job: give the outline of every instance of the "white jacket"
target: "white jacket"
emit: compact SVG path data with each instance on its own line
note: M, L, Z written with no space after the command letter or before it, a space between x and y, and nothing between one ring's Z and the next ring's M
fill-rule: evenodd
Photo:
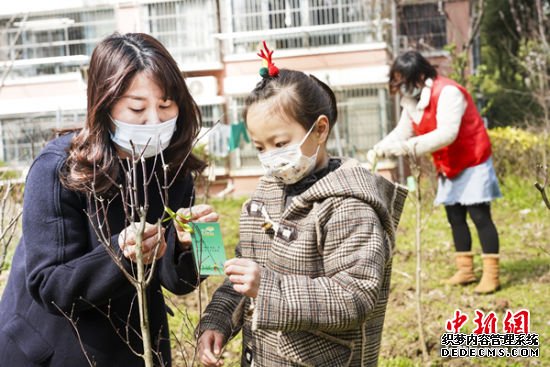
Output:
M424 135L414 136L413 123L419 124L422 118L425 109L430 103L432 79L428 78L422 91L418 103L415 98L404 96L401 101L402 112L397 126L381 141L373 149L380 155L405 155L413 152L417 155L433 152L454 142L458 134L462 118L466 108L466 101L461 91L454 86L445 86L442 90L438 102L436 115L437 123L436 129Z

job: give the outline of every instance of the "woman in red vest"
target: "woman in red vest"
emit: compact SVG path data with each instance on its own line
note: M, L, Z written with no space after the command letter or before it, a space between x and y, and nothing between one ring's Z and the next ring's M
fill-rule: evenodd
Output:
M396 128L373 148L379 156L395 156L431 153L438 176L438 189L434 204L444 204L452 231L456 252L456 264L458 271L446 283L454 285L463 285L471 283L476 280L473 270L473 255L471 251L471 237L466 218L467 212L476 226L483 252L483 275L479 284L475 289L475 293L490 293L499 289L499 237L490 213L490 202L501 195L491 156L491 145L483 122L469 93L462 86L451 80L438 75L435 69L419 52L409 51L397 57L390 70L390 91L401 95L402 114Z

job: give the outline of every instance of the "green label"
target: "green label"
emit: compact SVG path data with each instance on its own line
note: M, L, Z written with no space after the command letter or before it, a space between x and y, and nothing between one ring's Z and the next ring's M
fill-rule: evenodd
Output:
M193 229L192 238L192 248L200 275L225 275L223 269L223 265L226 260L225 250L222 238L220 226L218 222L214 222L202 223L194 222L190 223Z

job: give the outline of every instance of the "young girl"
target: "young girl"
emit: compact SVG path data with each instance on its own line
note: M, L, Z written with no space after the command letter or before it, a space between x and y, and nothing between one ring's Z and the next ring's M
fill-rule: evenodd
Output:
M266 171L251 199L243 206L240 225L240 239L235 258L226 262L225 269L228 278L216 292L199 325L199 359L205 366L220 366L223 362L218 357L223 345L242 328L243 334L241 366L376 366L389 289L395 230L407 192L379 176L374 175L354 161L329 157L326 147L328 136L336 121L337 111L335 96L329 87L314 77L298 71L279 70L269 61L268 70L260 70L263 78L246 100L244 115L250 136L259 153L259 158Z

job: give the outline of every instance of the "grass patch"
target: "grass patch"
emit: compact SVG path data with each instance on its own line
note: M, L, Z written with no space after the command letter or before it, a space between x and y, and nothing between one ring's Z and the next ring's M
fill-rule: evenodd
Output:
M491 295L476 295L473 291L476 283L463 287L453 287L439 283L454 273L454 265L452 237L443 207L430 208L429 204L423 206L425 225L422 235L422 279L423 283L422 298L425 334L432 366L550 366L550 358L543 347L550 333L549 305L547 299L550 280L549 227L550 212L543 206L541 198L530 182L517 177L509 177L501 187L504 197L494 202L492 206L492 214L500 235L501 271L502 290ZM439 357L439 340L445 329L446 320L452 317L455 309L459 309L470 317L462 332L472 332L476 308L486 312L495 311L498 317L497 332L503 332L502 323L506 310L516 311L524 307L531 312L531 332L539 334L541 346L540 358L516 358L452 359ZM421 364L421 352L417 338L415 299L415 246L414 242L415 210L413 199L409 197L402 218L395 257L391 291L383 333L380 366L412 366ZM470 229L472 233L476 276L481 277L481 250L474 224L469 220ZM432 198L428 194L425 200L430 203Z
M211 276L202 283L200 288L190 294L183 297L170 294L166 292L167 303L173 311L173 316L168 315L169 324L172 335L173 366L198 366L197 362L193 362L194 351L196 343L193 332L198 324L200 314L198 310L202 309L203 311L215 290L223 283L224 278L219 276ZM208 203L215 208L220 217L220 221L227 259L234 258L234 252L239 240L239 220L241 208L246 198L224 200L213 199ZM229 342L223 352L224 366L228 367L240 365L241 345L242 338L240 333Z
M533 187L532 182L513 176L502 181L503 198L496 201L492 207L492 214L500 235L501 255L501 276L502 290L494 294L481 296L473 294L474 284L464 287L450 287L439 282L454 273L452 236L442 207L432 207L433 190L428 182L423 206L424 230L422 235L423 287L422 294L424 317L424 328L432 366L550 366L550 357L546 343L550 335L550 304L547 299L550 288L550 212L543 205L539 194ZM463 331L468 332L472 330L471 320L476 309L495 312L499 318L497 330L502 330L502 320L506 310L516 311L522 308L530 309L531 315L531 332L538 333L541 345L539 358L511 359L503 358L468 359L444 359L439 357L439 339L445 328L446 320L452 317L457 308L471 317ZM392 285L382 340L381 352L379 365L385 367L399 367L420 366L421 362L416 325L414 297L415 291L415 208L412 196L407 201L398 232L397 243L393 264ZM211 277L202 283L200 290L183 297L167 294L167 302L174 315L169 317L173 348L174 366L190 366L195 344L193 333L199 319L199 309L204 308L214 291L223 281L223 277ZM214 200L210 202L220 215L220 221L228 258L232 258L239 238L238 231L240 210L245 198L225 200ZM240 359L240 345L241 339L240 335L229 343L224 352L225 366L238 366ZM481 251L474 225L470 222L475 256L475 269L477 276L481 276ZM5 270L0 278L0 292L8 274Z

